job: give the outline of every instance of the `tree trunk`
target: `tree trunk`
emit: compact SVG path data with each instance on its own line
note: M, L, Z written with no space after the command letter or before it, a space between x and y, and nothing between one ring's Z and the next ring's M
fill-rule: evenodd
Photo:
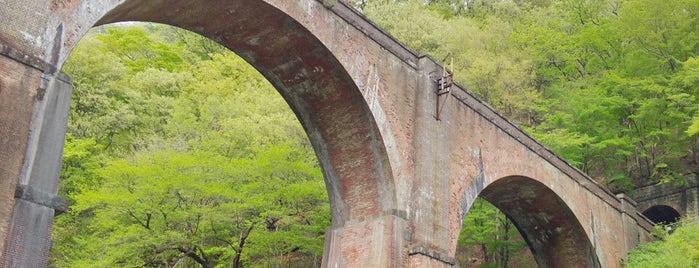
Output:
M481 250L483 258L483 262L481 263L488 263L490 258L489 259L487 247L485 243L484 243L482 244L481 245Z
M692 153L691 160L691 164L696 164L698 163L697 152L698 148L697 143L698 138L699 140L699 135L697 135L695 134L694 136L690 138L691 142L691 155ZM697 170L694 171L697 172Z
M252 223L248 228L242 231L240 235L236 253L233 259L233 268L242 268L241 258L245 243L254 226L255 226L255 223Z

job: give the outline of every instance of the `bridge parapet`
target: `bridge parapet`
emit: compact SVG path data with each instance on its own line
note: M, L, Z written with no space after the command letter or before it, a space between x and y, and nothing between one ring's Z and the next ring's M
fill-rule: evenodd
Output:
M654 228L652 222L650 221L637 209L638 203L627 195L622 193L623 194L617 194L617 198L621 201L623 211L622 214L622 223L625 231L624 232L632 235L625 235L625 245L627 252L632 250L641 242L650 240L649 234L653 231Z

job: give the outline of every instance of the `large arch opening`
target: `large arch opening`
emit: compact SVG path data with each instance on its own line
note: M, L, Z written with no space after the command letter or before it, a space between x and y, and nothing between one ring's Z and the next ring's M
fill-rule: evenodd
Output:
M645 210L642 214L654 223L657 224L671 224L679 221L681 214L680 216L679 212L670 206L664 205L655 205Z
M93 28L74 49L62 70L73 77L73 90L59 194L71 201L71 212L55 217L51 265L59 267L81 267L87 263L97 266L117 266L142 265L187 267L225 265L319 267L322 255L323 235L330 222L328 198L316 157L299 122L273 86L243 59L201 36L175 27L150 23L120 23Z
M539 267L600 267L599 260L592 245L580 223L570 209L560 197L543 184L530 178L518 176L503 177L488 186L478 195L496 207L510 219L526 242Z
M213 1L205 5L184 1L135 1L126 1L110 10L94 25L83 25L89 27L131 21L156 22L192 31L213 40L234 52L258 70L279 92L301 123L313 147L323 172L331 208L332 226L343 226L347 221L364 218L393 208L395 199L391 173L382 139L371 112L357 86L341 64L322 42L289 15L264 1L245 0L241 1Z
M83 25L88 27L126 21L156 22L190 30L218 42L243 58L269 80L287 102L303 126L315 150L323 172L331 204L333 226L343 226L347 220L360 218L391 209L395 200L391 173L387 156L377 125L369 108L352 78L328 48L294 18L265 1L255 0L228 1L222 0L210 1L205 4L189 1L143 1L131 0L123 2L107 12L93 25Z

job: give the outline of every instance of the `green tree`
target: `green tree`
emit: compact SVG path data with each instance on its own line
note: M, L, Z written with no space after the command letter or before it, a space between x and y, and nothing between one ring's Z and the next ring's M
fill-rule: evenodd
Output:
M76 138L69 132L66 137L63 151L62 166L59 183L59 194L57 195L67 197L73 204L74 200L74 195L81 193L83 191L92 190L101 184L99 180L98 171L102 166L102 162L104 157L101 153L103 147L90 138Z
M629 253L628 260L625 265L630 268L641 267L695 267L699 266L699 224L695 221L685 221L682 225L676 228L671 235L663 235L660 240L642 244ZM664 227L660 232L665 232Z
M471 207L463 222L463 226L458 239L457 258L462 265L466 264L470 265L475 263L480 267L535 267L534 260L524 240L522 239L514 225L507 217L494 206L485 200L478 198Z
M681 68L681 63L691 56L696 54L699 47L699 36L696 31L699 9L699 1L693 0L684 0L670 1L659 4L655 1L649 0L635 0L633 1L626 1L622 3L618 12L619 16L615 25L619 31L619 35L624 39L629 50L626 58L629 74L641 76L646 75L650 72L654 73L667 71L674 72ZM646 65L646 68L638 68L640 64Z
M179 94L181 85L187 84L191 76L187 71L189 63L182 60L190 54L180 46L168 43L156 36L151 36L145 26L129 25L104 26L91 33L79 43L72 53L63 70L73 76L74 93L69 119L68 132L73 134L76 138L92 138L107 150L123 153L144 146L145 141L155 134L162 131L161 127L166 120L174 98Z

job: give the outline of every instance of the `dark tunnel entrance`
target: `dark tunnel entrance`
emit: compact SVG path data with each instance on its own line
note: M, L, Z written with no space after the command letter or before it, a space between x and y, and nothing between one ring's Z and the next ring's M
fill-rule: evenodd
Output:
M644 211L642 214L656 224L669 224L677 222L679 220L680 216L679 212L673 208L669 206L663 205L656 205Z

